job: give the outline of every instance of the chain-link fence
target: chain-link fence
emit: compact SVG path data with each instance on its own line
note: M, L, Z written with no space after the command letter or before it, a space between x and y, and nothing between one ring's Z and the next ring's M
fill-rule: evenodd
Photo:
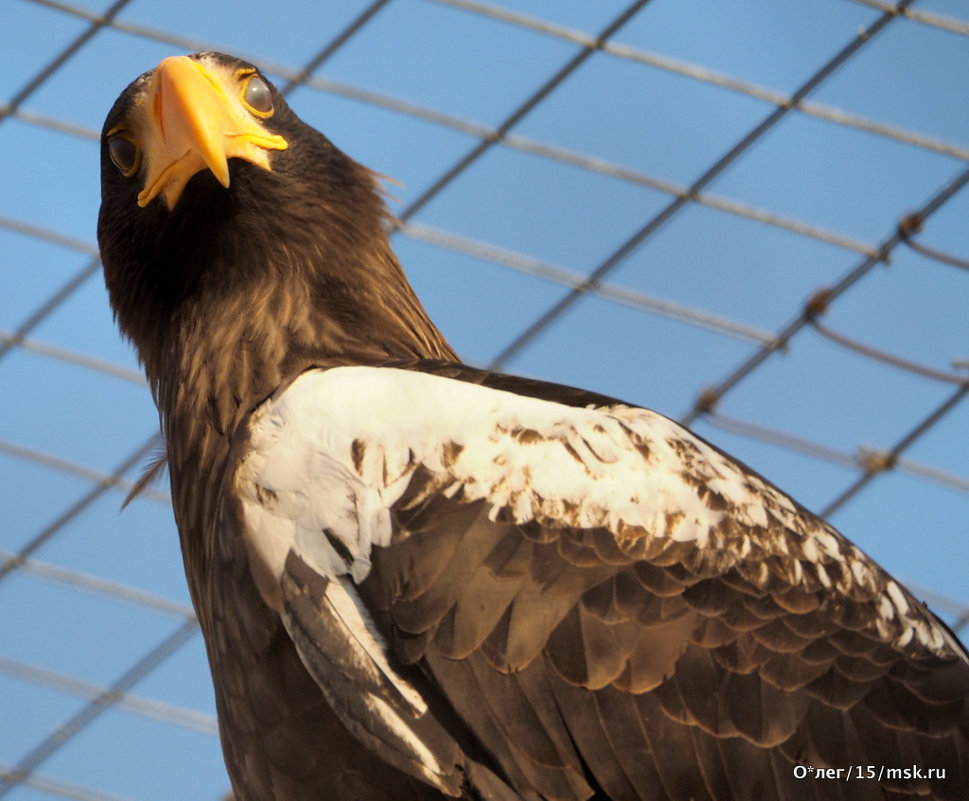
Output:
M165 486L153 486L121 513L122 499L152 455L157 418L134 356L114 331L93 239L98 202L98 131L108 108L126 83L167 55L204 49L229 51L260 64L298 113L357 159L387 176L398 253L429 313L469 362L583 386L657 409L683 421L820 512L920 595L957 631L969 621L969 436L969 191L969 21L962 3L657 0L582 2L432 0L308 3L0 0L0 662L0 795L15 799L215 799L229 787L219 753L207 665L187 595Z

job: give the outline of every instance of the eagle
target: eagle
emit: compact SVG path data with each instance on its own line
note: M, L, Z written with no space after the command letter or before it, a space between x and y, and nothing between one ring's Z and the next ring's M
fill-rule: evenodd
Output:
M119 328L137 349L159 410L185 572L210 662L225 762L238 801L412 801L428 799L685 801L969 798L969 654L943 623L856 546L752 470L660 414L587 391L465 366L424 312L388 242L391 221L378 178L298 117L258 67L227 55L205 52L166 59L124 89L106 118L101 139L102 200L97 232L107 289Z

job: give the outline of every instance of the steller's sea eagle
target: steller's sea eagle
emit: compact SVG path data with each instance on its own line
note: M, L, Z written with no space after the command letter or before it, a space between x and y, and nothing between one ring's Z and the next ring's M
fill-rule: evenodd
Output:
M387 241L388 214L375 176L301 121L256 67L216 52L166 59L126 87L107 117L101 142L102 196L98 233L107 287L120 328L137 347L160 411L185 570L210 660L225 758L238 801L407 801L413 799L720 801L736 800L969 798L969 656L938 619L854 545L755 473L663 416L588 392L463 366L422 309Z

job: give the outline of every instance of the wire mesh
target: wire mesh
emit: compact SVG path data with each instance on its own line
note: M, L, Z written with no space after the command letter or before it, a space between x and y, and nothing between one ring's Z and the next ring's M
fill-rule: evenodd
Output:
M229 788L220 757L204 650L188 601L165 487L150 488L119 515L120 505L154 450L157 418L132 352L114 331L99 271L93 230L98 201L97 137L103 115L128 81L172 53L215 48L250 59L271 75L298 113L358 160L393 178L394 244L430 314L469 362L596 389L677 417L824 515L920 595L957 631L969 623L966 430L969 422L967 207L969 103L959 79L969 71L969 22L958 2L678 3L671 0L541 3L528 0L343 0L330 4L197 2L4 0L0 42L0 383L0 473L4 523L0 546L0 797L92 799L217 798Z

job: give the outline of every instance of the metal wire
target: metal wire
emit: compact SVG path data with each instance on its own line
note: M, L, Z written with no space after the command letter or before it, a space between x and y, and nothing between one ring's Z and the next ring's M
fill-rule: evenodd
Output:
M964 36L969 36L969 23L940 14L908 7L898 7L884 0L849 0L855 3L875 8L886 13L898 13L910 20Z
M778 107L723 155L696 180L682 197L678 197L647 222L603 262L593 270L588 279L588 287L594 286L620 265L669 220L684 207L687 198L695 196L714 180L758 140L779 122L791 110L792 106L812 92L891 22L893 15L885 14L861 32L847 45L811 76L791 97L791 105ZM544 331L584 295L584 291L574 290L547 310L503 348L490 365L491 369L499 369Z
M509 131L535 108L560 84L608 41L610 37L634 16L650 0L636 0L629 5L590 42L583 45L582 50L570 59L537 90L512 112L506 119L444 173L398 214L400 220L406 222L457 178L494 145L503 139Z
M60 673L38 666L0 657L0 674L85 699L93 703L114 705L124 711L143 717L210 735L218 735L217 721L213 716L201 714L193 710L178 707L151 699L142 698L125 692L118 692Z
M0 567L0 581L21 565L25 559L58 533L108 490L122 484L124 474L144 462L157 446L157 435L153 433L143 444L130 453L112 473L99 479L89 491L35 535L15 555L4 559Z
M953 373L943 371L902 358L894 354L883 351L850 338L820 323L816 317L812 317L809 322L816 331L833 342L874 360L879 361L921 376L946 383L963 384L969 383L969 378Z
M60 726L53 733L30 750L17 764L0 776L0 798L5 796L69 741L121 698L127 690L147 675L188 641L198 630L195 621L191 620L184 623L127 670L109 687L92 699L90 703Z
M594 156L511 132L501 137L496 129L412 103L337 81L310 74L307 67L297 72L278 65L268 71L285 76L287 83L283 91L291 91L299 83L305 83L308 87L389 110L485 140L497 140L500 145L521 152L535 155L657 191L742 218L756 221L848 250L867 255L874 252L874 245L843 233L772 211L755 207L741 201L704 192L690 193L688 187ZM24 112L17 112L15 116L25 122L87 139L98 139L97 132ZM0 216L0 226L57 243L59 235L52 235L44 229ZM89 251L94 247L84 244Z
M188 619L194 619L194 609L176 601L95 576L21 556L10 552L0 550L0 559L7 561L15 560L20 571L86 592L102 596L121 603L135 605L151 611Z
M863 475L858 478L826 506L819 513L824 517L830 516L854 497L877 476L893 467L899 455L903 453L923 436L940 420L955 409L957 405L969 395L969 384L963 384L941 404L920 421L891 448L869 464Z
M682 419L689 424L702 416L710 424L852 470L854 476L822 512L828 515L844 507L878 477L899 470L960 493L969 492L969 478L905 457L910 448L957 408L963 408L969 386L960 376L909 364L928 379L944 378L958 386L886 448L858 445L850 452L724 415L716 404L758 371L773 354L791 348L799 332L812 324L840 348L901 366L901 358L879 347L862 345L820 325L807 303L775 332L701 308L613 283L609 277L684 208L694 204L833 247L862 258L824 293L829 305L887 261L902 241L930 257L963 266L964 259L927 248L897 229L876 242L709 191L710 184L790 114L799 114L966 163L969 147L814 100L808 97L891 25L925 25L960 36L969 36L969 23L911 7L911 0L893 4L876 0L852 0L881 14L791 94L709 68L625 44L616 38L649 0L635 0L598 33L577 30L477 0L424 0L468 14L501 22L579 48L569 59L498 124L485 124L317 73L391 4L390 0L374 0L324 43L300 68L268 62L257 54L238 53L284 81L280 90L287 94L300 86L365 103L475 138L474 146L435 177L400 213L397 235L512 270L568 289L564 299L534 315L505 345L490 364L497 369L528 350L558 320L573 311L580 298L590 296L701 329L752 347L753 351L716 384L702 392ZM698 178L686 186L604 158L524 135L515 127L597 52L770 104L773 108L759 124L718 156ZM498 146L662 193L670 201L585 275L512 250L415 221L419 212L457 182L486 153ZM36 772L53 754L111 706L211 735L216 727L211 716L129 693L134 684L158 668L198 631L192 611L182 604L115 582L32 558L108 490L127 491L134 485L126 477L156 445L154 434L109 473L22 444L0 440L0 454L81 480L85 486L82 496L33 534L18 551L0 551L0 580L16 571L135 607L177 617L178 627L107 687L0 655L0 674L86 699L86 707L27 750L16 765L0 764L0 797L22 784L58 797L92 801L131 801ZM85 28L0 105L0 117L86 141L97 140L98 131L24 107L28 100L105 29L186 50L220 49L213 43L119 19L128 0L117 0L102 14L58 0L23 0L84 21ZM95 247L63 232L23 220L0 216L0 229L63 247L85 259L73 275L8 330L0 330L0 359L17 349L126 381L145 384L141 373L31 336L100 269ZM916 212L921 222L945 205L969 182L969 168L964 168ZM926 591L919 593L953 616L956 630L969 624L969 607ZM168 494L150 488L139 496L160 504L169 503Z
M91 482L99 486L109 486L127 494L135 487L135 482L129 481L118 476L109 474L35 449L0 439L0 452L20 460L38 465ZM139 493L139 497L167 505L170 504L170 495L149 487Z
M7 355L17 344L23 341L27 334L38 326L77 291L85 282L100 270L100 260L96 257L79 270L20 324L14 332L7 333L4 341L0 343L0 359Z
M367 7L330 41L294 76L287 78L287 82L280 90L283 95L288 95L296 88L304 83L312 76L313 72L319 68L359 31L383 8L388 4L389 0L376 0Z
M624 180L713 208L766 223L861 253L872 253L872 246L847 236L729 199L696 192L661 179L564 148L486 126L344 83L311 74L385 4L387 0L379 0L368 8L303 68L297 70L251 56L250 60L260 61L269 72L283 77L287 82L282 91L287 93L300 84L398 112L515 149L535 154ZM969 149L916 132L905 131L875 120L868 120L836 108L814 104L795 96L760 87L698 66L650 54L606 40L598 48L606 52L769 102L782 109L791 109L835 123L881 135L911 145L969 160ZM597 48L595 37L490 5L464 0L428 0L498 19L581 45L588 50ZM101 16L56 0L33 1L91 21L188 50L214 48L214 44L163 33L140 26L106 20ZM56 121L26 117L39 124L54 128ZM96 132L81 128L78 135L96 139Z
M854 453L848 453L792 434L726 415L714 409L704 413L703 421L720 429L739 434L745 437L768 443L787 450L807 455L815 459L839 466L865 470L878 466L882 469L895 469L969 495L969 477L959 476L904 457L896 453L863 445L859 445Z
M73 801L134 801L129 797L123 796L83 786L33 772L18 782L23 785L38 790L47 794ZM13 766L0 762L0 781L6 776L12 776Z
M969 161L969 149L914 131L910 131L823 104L810 102L795 94L791 95L744 81L708 68L652 53L612 41L602 43L601 50L607 53L773 104L779 108L790 108L813 117L882 136L894 140ZM462 9L586 47L594 43L587 34L500 7L475 0L426 0L430 2ZM870 2L888 16L906 12L903 3L897 8L888 3ZM926 19L926 15L914 11L912 18ZM948 19L949 25L958 25L957 21ZM938 15L928 15L943 20Z
M898 231L903 243L915 251L928 258L938 262L964 270L969 270L969 260L961 258L928 246L917 240L915 236L921 233L924 221L918 213L906 215L899 223Z
M776 335L774 347L763 347L742 363L721 382L707 391L681 419L685 425L689 425L709 408L711 398L719 400L772 354L788 343L801 330L810 323L815 313L806 305L801 312ZM877 255L865 259L847 273L835 284L828 288L826 302L829 304L862 278L877 264L887 262L892 251L901 241L902 237L896 229L882 241ZM919 212L925 220L969 182L969 167L936 193Z
M85 241L65 235L61 232L0 215L0 227L76 251L94 258L98 257L98 250L96 246ZM99 262L95 267L99 266Z
M0 125L11 114L15 111L59 69L86 44L128 4L131 0L116 0L103 15L96 20L92 20L91 25L64 48L20 89L0 111Z
M135 370L67 349L56 346L27 337L0 330L0 346L9 349L16 347L22 350L44 356L65 363L77 366L143 386L148 386L145 377L139 372Z
M601 283L589 287L587 278L581 274L484 243L416 223L401 223L400 232L406 237L477 258L564 286L579 292L588 292L598 297L637 309L742 340L768 346L774 341L772 334L730 319L624 287Z

